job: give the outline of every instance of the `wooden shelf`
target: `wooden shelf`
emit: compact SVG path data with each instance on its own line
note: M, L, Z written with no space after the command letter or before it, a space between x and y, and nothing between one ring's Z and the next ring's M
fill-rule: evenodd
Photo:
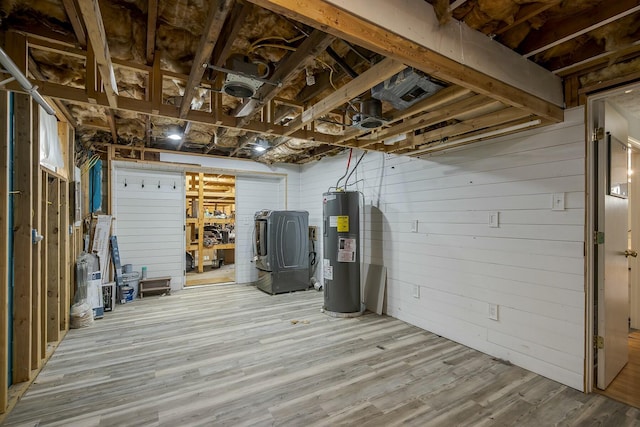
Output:
M224 206L221 210L228 214L233 212L235 201L234 181L232 177L224 178L224 185L219 186L224 188L211 188L218 177L207 176L203 173L187 173L188 179L186 196L188 205L191 201L198 201L197 206L194 202L189 209L197 209L197 211L188 211L189 214L198 215L198 218L186 217L186 248L197 260L197 272L203 272L204 258L217 259L217 250L235 250L235 243L217 244L208 248L204 246L204 227L212 224L227 225L235 225L235 218L224 218L206 217L205 211L217 210L219 206ZM195 241L196 230L200 230ZM229 191L225 191L224 186L228 186ZM200 183L207 183L202 187Z

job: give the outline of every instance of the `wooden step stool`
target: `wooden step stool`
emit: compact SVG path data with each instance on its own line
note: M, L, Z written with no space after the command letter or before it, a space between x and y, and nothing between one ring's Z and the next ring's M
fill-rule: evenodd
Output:
M171 276L163 276L159 277L153 277L139 280L139 290L140 298L143 298L143 294L146 292L152 292L165 291L168 295L171 289L170 286Z

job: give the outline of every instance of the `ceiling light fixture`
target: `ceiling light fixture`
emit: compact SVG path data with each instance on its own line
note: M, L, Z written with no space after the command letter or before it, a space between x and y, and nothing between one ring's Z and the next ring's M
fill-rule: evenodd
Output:
M266 151L266 147L265 147L261 145L257 145L254 147L254 151L258 152L262 152Z
M541 121L539 118L531 121L492 131L482 134L448 141L447 143L420 149L406 153L404 155L412 156L419 155L432 150L434 148L442 149L443 147L447 148L450 146L456 146L463 143L471 141L478 141L481 139L498 136L510 132L524 129L530 127L539 125Z
M167 137L172 140L177 141L178 141L182 139L182 135L181 135L177 133L169 133Z

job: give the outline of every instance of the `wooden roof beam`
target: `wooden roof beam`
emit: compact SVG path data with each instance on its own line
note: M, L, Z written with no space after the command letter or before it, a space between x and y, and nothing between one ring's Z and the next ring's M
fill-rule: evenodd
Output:
M146 46L146 58L147 64L151 65L153 62L155 50L155 42L157 26L158 8L158 0L148 0L147 23Z
M363 73L357 78L351 81L303 112L287 126L288 130L284 134L288 136L338 107L355 98L377 84L395 75L406 67L402 62L387 58L372 67Z
M489 109L494 109L502 104L483 95L476 95L463 100L440 108L436 110L408 120L395 126L383 130L375 134L375 139L368 141L362 141L357 144L360 149L369 146L385 139L391 138L395 136L411 132L453 119L468 114L485 112Z
M452 21L443 26L439 25L432 6L423 0L403 0L400 4L383 0L249 0L258 5L320 29L350 42L399 61L435 77L491 97L503 103L525 109L532 114L542 116L556 123L564 119L562 79L530 61L525 61L521 56L495 41L459 22Z
M62 101L58 99L53 99L48 97L44 97L46 101L55 105L56 115L60 121L65 121L75 128L77 124L74 118L68 108L64 105ZM29 55L28 58L28 69L31 74L37 79L42 80L46 80L44 75L43 75L34 59Z
M388 125L395 123L426 111L435 109L469 96L472 92L468 89L457 86L450 86L441 90L435 94L423 100L416 103L407 109L395 112L388 117ZM371 131L369 130L362 130L358 128L348 128L342 136L338 137L338 142L342 142L350 140Z
M100 10L98 0L81 0L79 3L80 10L86 26L89 39L95 56L95 60L101 77L103 81L104 90L111 108L116 108L119 95L113 67L110 55Z
M87 43L84 26L78 12L78 8L75 0L62 0L63 5L79 44L84 47Z
M433 130L417 135L409 141L398 144L387 151L391 153L402 151L408 149L420 148L421 145L451 137L482 129L525 118L530 117L530 113L514 107L508 107L504 109L447 126Z
M211 62L218 67L223 67L231 52L231 48L238 35L247 16L250 15L254 7L252 3L236 3L232 9L214 47L211 58Z
M539 29L531 32L517 50L526 58L530 57L615 21L621 19L634 13L640 11L640 6L636 0L620 0L618 1L601 2L593 8L576 15L573 15L561 21L557 20L549 21Z
M188 112L189 112L194 93L200 83L207 68L208 63L225 21L234 4L234 0L212 0L205 24L204 30L197 49L195 55L185 90L179 110L179 117L182 119L186 118Z

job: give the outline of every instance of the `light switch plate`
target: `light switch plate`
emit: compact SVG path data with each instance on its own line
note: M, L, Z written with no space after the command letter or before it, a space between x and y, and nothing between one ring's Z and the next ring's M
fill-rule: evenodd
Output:
M418 231L418 220L413 220L411 223L411 232L413 233L417 233Z
M420 286L416 285L414 285L413 290L413 297L419 299L420 297Z
M496 320L497 322L498 318L498 306L499 305L490 303L489 306L489 311L488 315L489 319Z
M565 193L555 193L553 194L552 203L552 210L561 211L561 210L565 210Z
M489 227L495 228L499 227L499 212L490 212L488 217L488 221Z

